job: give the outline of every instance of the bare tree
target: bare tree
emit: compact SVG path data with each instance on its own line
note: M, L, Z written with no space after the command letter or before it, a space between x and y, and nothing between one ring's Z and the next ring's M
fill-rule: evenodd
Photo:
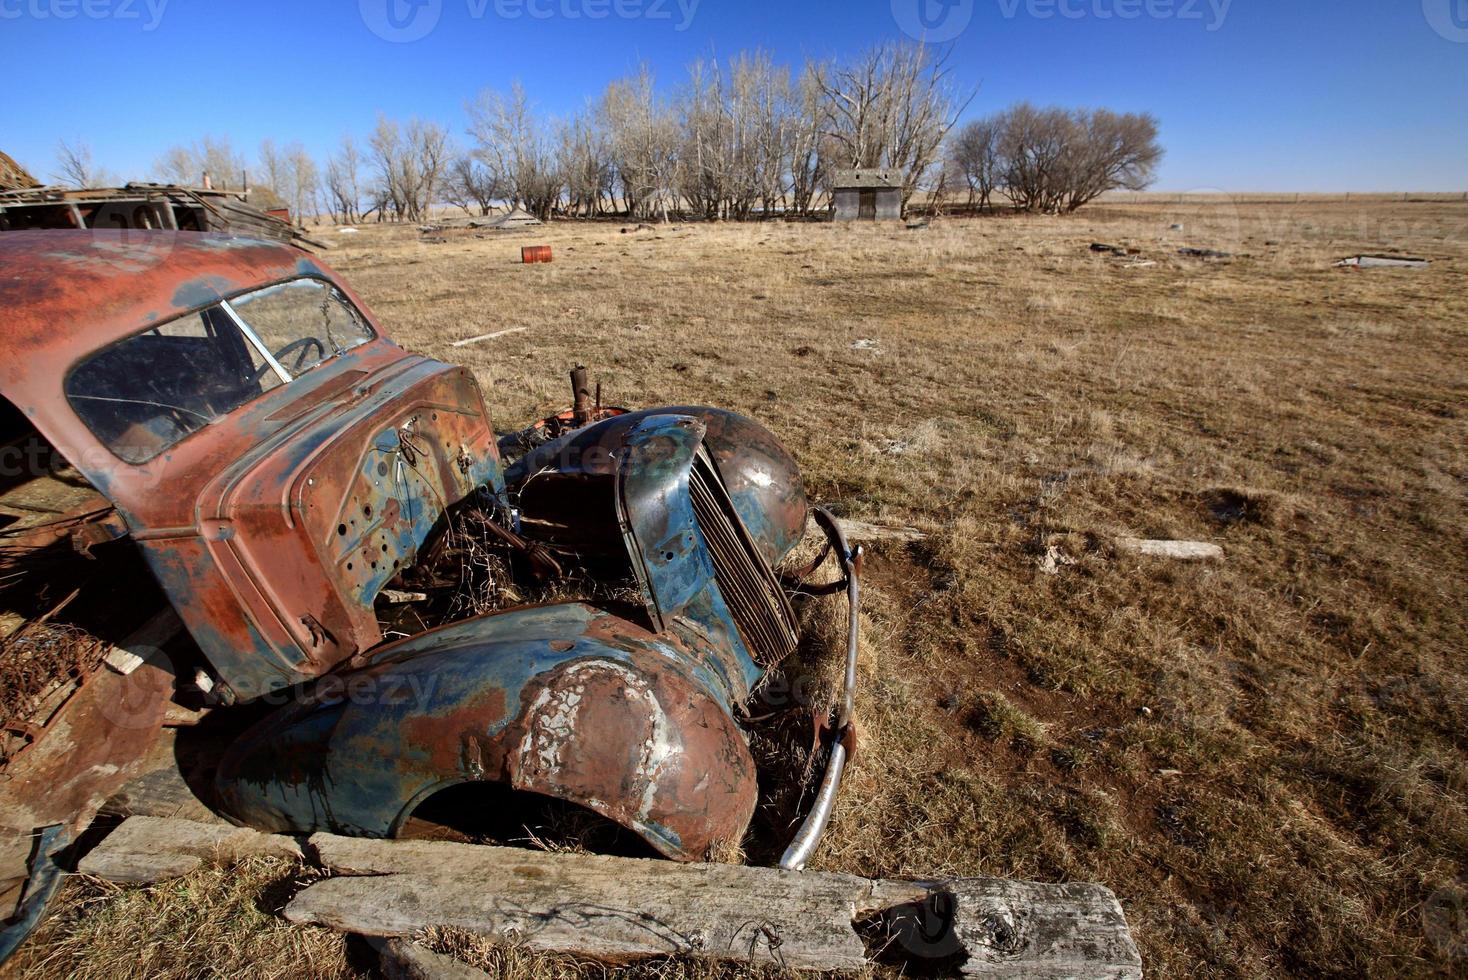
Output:
M680 145L683 141L676 115L656 96L652 72L644 65L635 76L612 83L604 94L601 107L609 138L611 157L628 211L634 215L648 217L659 214L666 220L671 205L676 205Z
M273 139L267 138L261 141L258 150L258 164L253 175L253 191L266 187L282 205L288 205L292 196L292 190L289 184L289 172L288 153L278 150Z
M440 124L414 118L409 120L406 128L407 142L414 181L410 184L417 207L411 220L419 220L427 214L442 188L442 183L451 155L448 131Z
M213 188L224 190L244 190L246 175L246 166L243 156L234 150L227 137L208 136L187 146L176 146L169 148L153 167L162 178L172 183L193 186L202 186L206 173Z
M374 196L378 199L374 210L378 211L380 217L386 217L390 209L393 220L402 220L408 209L401 173L405 155L400 128L396 122L379 114L377 124L368 142L377 175L377 183Z
M807 64L801 74L793 99L789 140L789 166L792 207L801 216L810 215L817 191L827 182L833 155L833 140L824 133L825 109L825 94L815 65Z
M1068 159L1074 151L1075 132L1071 116L1062 109L1038 109L1027 103L1019 103L999 116L999 151L1002 162L1004 188L1017 209L1050 212L1057 210L1064 195Z
M557 165L565 181L569 209L572 214L599 215L614 197L614 170L606 131L597 115L590 111L585 111L560 128Z
M394 220L420 221L425 218L442 187L442 181L448 165L449 151L447 131L440 124L413 118L403 125L380 115L378 124L368 142L378 179L375 209L384 214L390 210Z
M90 145L81 139L71 143L62 139L57 145L57 170L53 175L53 179L76 188L90 188L112 186L118 182L111 175L94 163Z
M757 205L769 214L788 187L789 161L795 126L792 116L791 83L788 69L778 68L768 54L759 51L734 57L726 68L711 60L691 65L689 82L678 108L683 143L678 158L678 186L682 197L707 218L749 218Z
M522 86L516 81L508 95L487 89L465 107L470 119L469 132L476 140L476 153L489 168L493 176L509 193L513 201L545 221L560 202L565 183L558 164L557 148L550 137L548 124L536 116Z
M817 64L811 69L825 96L824 133L841 146L842 166L893 169L902 173L904 207L937 159L945 139L971 97L960 101L952 87L945 54L937 54L925 44L893 42L879 46L853 60L839 64Z
M494 175L484 163L471 155L461 155L454 158L448 169L444 183L444 196L447 203L461 208L468 214L489 215L496 201L506 196Z
M1157 141L1157 120L1148 114L1119 114L1106 110L1038 109L1024 102L995 117L999 177L1017 209L1048 212L1073 211L1113 188L1141 189L1151 184L1163 152Z
M1000 184L1002 176L999 152L999 142L1002 131L1000 116L990 116L969 123L960 129L953 138L948 158L953 170L968 186L968 206L990 209L992 193Z
M289 153L287 159L291 192L291 213L297 224L303 226L307 214L315 214L317 210L317 196L320 185L319 170L314 160L298 141L288 148Z
M330 209L339 221L353 224L362 218L360 181L361 161L356 143L350 135L343 135L337 154L328 157L325 176L326 191Z
M183 185L193 185L199 182L200 169L192 153L188 147L176 145L167 149L154 166L155 175L161 180L167 183Z
M1164 154L1158 140L1158 122L1151 114L1120 114L1104 109L1076 111L1073 115L1075 138L1066 172L1067 177L1062 208L1071 212L1113 189L1143 190L1155 180L1156 169Z
M768 216L785 200L790 184L790 161L795 132L798 128L794 86L789 68L776 65L769 54L759 50L753 54L737 58L731 71L733 89L744 108L749 121L742 127L753 142L748 154L754 165L753 181L763 213Z

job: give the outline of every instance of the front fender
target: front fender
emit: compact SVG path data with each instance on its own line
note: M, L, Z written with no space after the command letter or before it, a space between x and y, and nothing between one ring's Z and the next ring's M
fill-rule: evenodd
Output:
M706 662L668 636L657 636L609 613L579 603L514 611L461 623L383 648L364 669L322 680L242 736L228 751L215 780L224 811L240 822L265 831L383 837L396 835L417 804L436 791L456 784L495 781L586 807L636 832L664 855L679 860L699 860L718 842L741 839L757 800L755 769L745 741Z

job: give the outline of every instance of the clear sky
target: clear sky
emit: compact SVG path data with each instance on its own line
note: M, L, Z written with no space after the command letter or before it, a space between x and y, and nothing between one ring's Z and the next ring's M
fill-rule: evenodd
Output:
M1158 190L1468 190L1468 0L702 0L0 0L0 147L45 179L53 173L56 140L85 138L104 167L125 178L146 178L166 146L223 134L251 157L261 138L301 142L323 156L345 131L365 136L378 112L437 119L462 136L464 100L483 87L505 87L518 78L544 112L566 115L645 60L670 89L693 58L762 47L786 62L853 52L910 31L949 41L957 77L979 89L968 115L985 114L1015 101L1153 111L1160 119L1166 155Z

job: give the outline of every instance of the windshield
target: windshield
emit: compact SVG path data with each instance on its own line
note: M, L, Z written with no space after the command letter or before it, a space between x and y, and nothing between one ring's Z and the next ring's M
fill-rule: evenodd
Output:
M329 359L374 337L364 318L336 288L321 280L302 278L245 294L138 334L93 355L69 374L65 392L76 414L113 453L129 463L144 463L194 432L266 392L291 381Z

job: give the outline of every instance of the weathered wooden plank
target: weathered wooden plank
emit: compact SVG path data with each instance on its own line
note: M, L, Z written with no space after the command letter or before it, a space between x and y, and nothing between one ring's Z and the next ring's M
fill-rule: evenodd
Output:
M1130 935L1121 906L1109 890L1095 884L1075 883L1036 887L1022 882L976 879L951 882L943 888L954 896L954 933L967 958L959 967L962 975L986 977L1141 977L1140 957Z
M1150 540L1130 538L1118 538L1116 544L1122 550L1146 556L1171 558L1182 560L1215 560L1224 558L1224 549L1216 544L1193 541Z
M525 331L530 328L521 326L509 328L464 339L451 343L452 347L458 348L501 337Z
M552 854L440 842L384 842L315 835L310 846L320 864L340 875L306 888L286 908L287 919L374 936L409 936L428 926L457 927L543 950L566 952L616 963L652 956L678 955L800 969L851 971L865 969L875 957L914 968L946 966L953 975L1016 977L1140 977L1140 961L1115 896L1099 885L1050 885L975 878L931 885L842 875L723 865L692 865L575 854Z
M286 918L369 935L411 935L425 926L451 926L502 937L518 937L536 949L570 952L618 963L656 955L698 955L765 963L820 969L860 969L865 963L864 946L851 927L853 901L871 892L871 882L841 875L805 876L737 866L678 864L583 855L549 855L528 851L433 842L380 842L316 835L310 841L319 863L340 874L374 877L336 877L305 890L287 907ZM766 933L772 909L780 916L772 939Z
M188 874L207 860L237 862L249 857L264 856L299 859L303 856L299 845L292 838L264 834L250 829L157 817L135 816L127 819L79 862L78 871L116 882L136 884L152 883Z
M847 519L839 519L838 523L849 542L859 542L881 540L889 540L906 543L924 540L926 534L912 527L885 525Z

